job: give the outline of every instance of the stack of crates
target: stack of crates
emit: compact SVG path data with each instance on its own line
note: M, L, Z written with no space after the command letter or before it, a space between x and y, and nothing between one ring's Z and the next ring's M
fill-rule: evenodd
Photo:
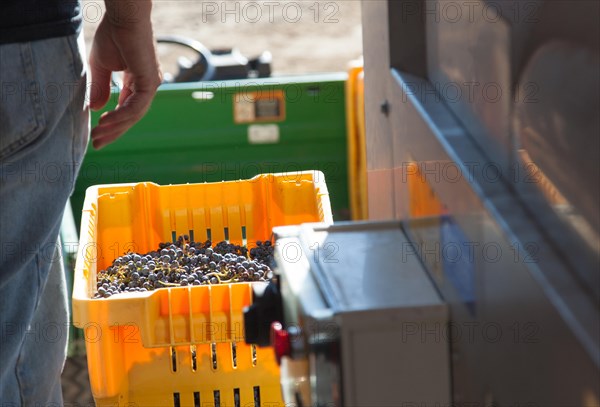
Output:
M129 251L143 253L155 250L160 242L172 241L183 234L199 242L210 240L215 243L225 240L252 248L258 240L270 240L272 227L310 222L332 223L331 207L323 173L311 172L260 175L245 181L165 186L148 183L96 186L88 189L83 210L79 250L74 278L73 305L73 323L84 330L91 387L97 406L252 406L283 405L279 382L279 370L272 348L258 348L244 343L242 310L252 302L252 283L242 283L165 288L149 292L124 293L105 299L94 299L97 273L109 266L115 258Z

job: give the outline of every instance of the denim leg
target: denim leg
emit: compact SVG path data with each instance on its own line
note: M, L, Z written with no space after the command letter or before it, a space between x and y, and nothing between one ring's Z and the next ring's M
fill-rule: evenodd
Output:
M63 407L60 374L39 374L45 372L61 372L66 358L68 335L68 311L66 283L60 248L57 246L50 261L50 269L46 283L41 294L38 306L33 316L29 331L26 335L17 363L17 373L23 405L37 405L47 407ZM38 387L47 389L49 402L43 404L39 403Z
M82 39L72 36L25 43L0 45L0 320L0 406L61 406L60 375L64 361L67 336L67 320L65 284L58 242L58 235L64 207L71 192L88 141L89 127L88 101L86 97L86 71L83 57Z

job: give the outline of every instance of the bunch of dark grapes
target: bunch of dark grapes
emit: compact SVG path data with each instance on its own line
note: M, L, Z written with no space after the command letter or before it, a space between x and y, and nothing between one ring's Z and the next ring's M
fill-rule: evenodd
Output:
M97 290L93 298L107 298L115 294L126 292L145 292L166 287L171 287L257 281L268 281L272 275L270 267L273 249L269 242L257 242L258 256L251 255L251 259L248 258L248 249L222 241L213 247L210 241L202 243L190 242L188 236L182 236L174 243L160 243L158 250L146 254L128 253L118 258L106 269L98 273ZM268 254L270 249L270 259Z
M225 241L222 241L215 246L214 249L217 253L224 254L234 254L239 256L248 257L248 249L245 247L232 244Z
M273 264L274 260L273 252L274 254L274 247L271 241L268 240L263 242L258 240L256 243L256 247L250 250L250 255L251 259L270 266L270 268Z

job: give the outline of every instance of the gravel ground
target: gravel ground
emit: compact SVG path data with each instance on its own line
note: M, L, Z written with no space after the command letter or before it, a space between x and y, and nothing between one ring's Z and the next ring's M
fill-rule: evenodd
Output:
M178 0L154 0L153 18L156 35L176 34L196 39L211 49L236 47L246 56L253 57L268 49L272 53L274 74L293 74L315 72L346 71L348 62L362 55L361 15L360 0L330 1L325 0L293 1L230 1ZM85 34L89 52L94 32L103 12L103 2L99 0L84 0ZM161 63L168 67L173 58L168 55L161 55Z

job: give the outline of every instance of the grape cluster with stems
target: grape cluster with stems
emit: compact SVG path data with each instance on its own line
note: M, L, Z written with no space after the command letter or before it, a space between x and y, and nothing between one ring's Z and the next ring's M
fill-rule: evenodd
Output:
M256 246L250 250L250 254L251 258L258 261L271 267L273 264L274 255L273 257L274 247L271 241L268 240L263 242L261 241L256 241Z
M97 278L97 290L93 298L107 298L113 295L125 292L145 292L166 287L194 286L227 283L261 281L268 281L272 276L271 268L273 248L270 241L257 242L257 247L250 250L250 259L246 247L236 245L223 241L213 247L210 241L202 243L190 242L189 236L180 236L176 243L160 243L158 250L146 254L128 253L114 260L111 266L99 272Z

